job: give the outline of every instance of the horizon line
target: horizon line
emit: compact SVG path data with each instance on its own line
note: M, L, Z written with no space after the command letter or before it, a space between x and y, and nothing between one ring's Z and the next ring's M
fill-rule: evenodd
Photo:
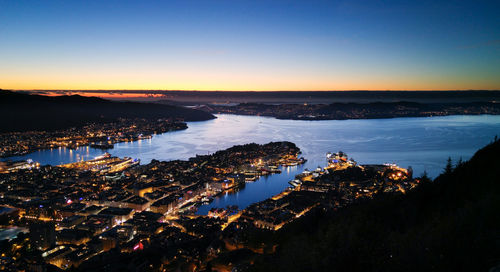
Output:
M422 92L445 91L500 91L500 89L419 89L371 89L360 89L338 90L207 90L185 89L6 89L0 88L0 90L11 91L41 91L64 92L138 92L136 91L145 92L373 92L395 92L400 91L407 92Z

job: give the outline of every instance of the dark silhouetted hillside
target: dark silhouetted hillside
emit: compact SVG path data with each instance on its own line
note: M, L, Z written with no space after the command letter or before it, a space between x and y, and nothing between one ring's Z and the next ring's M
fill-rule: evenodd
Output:
M224 113L246 115L252 115L271 116L280 119L309 120L329 120L362 119L391 118L400 117L420 117L435 116L458 115L468 115L489 114L496 115L500 114L500 104L493 102L442 103L420 103L414 102L401 101L397 102L348 103L316 104L272 104L244 103L232 106L222 105L207 105L200 109L213 113Z
M94 97L85 97L76 95L68 96L59 96L53 97L37 95L31 95L22 93L0 90L0 132L39 130L53 130L85 125L90 122L108 122L116 120L118 118L164 118L181 119L185 121L198 121L207 120L215 118L212 114L197 110L174 106L149 103L127 102L116 102Z
M496 141L480 150L467 163L461 163L452 171L441 175L432 182L427 180L415 190L405 195L381 195L376 198L331 214L318 211L282 229L271 243L279 243L279 250L274 254L261 257L251 269L255 271L486 271L500 265L500 141Z

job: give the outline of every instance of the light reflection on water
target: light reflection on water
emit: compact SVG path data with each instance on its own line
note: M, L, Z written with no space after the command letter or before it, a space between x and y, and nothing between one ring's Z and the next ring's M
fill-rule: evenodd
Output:
M455 162L459 158L468 159L479 148L490 142L500 131L500 116L483 115L479 116L459 116L355 120L302 121L290 120L280 120L266 117L227 115L218 115L217 119L201 122L188 122L189 129L157 135L151 139L116 144L114 149L108 150L111 154L122 157L127 156L141 159L141 163L148 163L153 159L164 160L187 159L198 154L207 154L236 145L254 142L262 144L272 141L290 141L295 143L302 149L303 156L309 160L305 165L293 168L286 168L281 175L272 175L247 184L245 188L234 194L223 195L207 206L202 206L199 212L205 212L212 207L224 207L228 205L238 205L241 209L254 202L265 199L280 192L288 186L288 181L305 168L313 169L325 165L325 154L329 151L335 152L341 150L360 163L396 163L403 167L412 166L417 176L425 171L434 177L440 173L450 155ZM30 158L43 164L61 164L83 159L89 159L102 154L102 150L85 147L81 147L74 150L64 148L40 151L13 159L25 159Z

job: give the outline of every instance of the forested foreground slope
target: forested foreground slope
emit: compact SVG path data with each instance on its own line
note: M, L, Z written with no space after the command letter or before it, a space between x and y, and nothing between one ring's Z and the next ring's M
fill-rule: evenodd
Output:
M250 269L257 271L487 271L492 268L500 266L500 141L497 140L478 151L469 161L457 164L432 181L424 178L423 184L413 191L405 195L383 195L333 214L315 213L280 231L278 241L279 247L275 254L261 256Z

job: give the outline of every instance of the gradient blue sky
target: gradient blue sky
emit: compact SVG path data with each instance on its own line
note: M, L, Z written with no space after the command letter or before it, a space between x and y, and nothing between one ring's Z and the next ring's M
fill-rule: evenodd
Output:
M500 89L500 1L237 1L6 1L0 0L0 88L9 89L155 89L218 90L378 90L481 89Z

